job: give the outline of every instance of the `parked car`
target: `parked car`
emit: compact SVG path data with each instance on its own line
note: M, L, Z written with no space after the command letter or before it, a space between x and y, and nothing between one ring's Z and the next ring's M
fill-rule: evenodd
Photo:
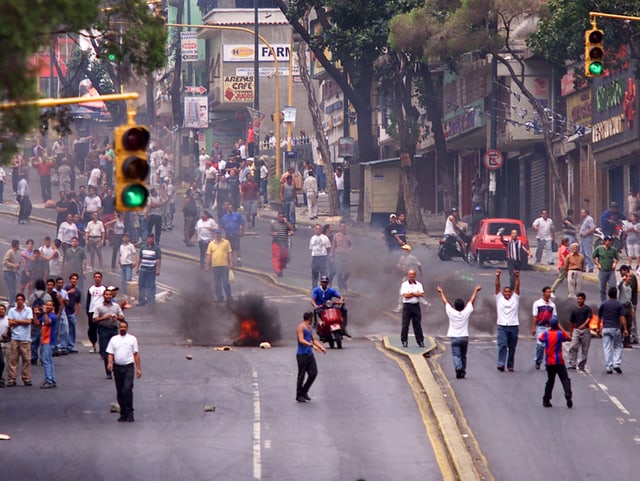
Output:
M481 220L476 233L473 237L471 242L470 251L471 262L475 261L480 266L489 261L506 261L506 254L507 250L505 245L500 239L498 233L500 229L503 229L505 239L510 236L511 231L515 229L518 233L518 237L525 247L529 248L526 230L523 222L519 219L501 218L488 218Z

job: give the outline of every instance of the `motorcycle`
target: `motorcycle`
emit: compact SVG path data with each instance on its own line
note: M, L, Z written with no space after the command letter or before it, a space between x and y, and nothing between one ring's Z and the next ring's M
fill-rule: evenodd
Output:
M455 257L461 257L464 261L469 262L469 254L464 252L456 236L449 234L442 237L439 241L440 246L437 255L443 261L448 261ZM466 232L466 228L462 228L458 236L465 242L468 251L470 246L471 238Z
M342 311L340 305L332 300L328 300L320 307L315 309L314 313L316 317L316 332L318 337L321 342L326 343L333 349L335 344L338 349L342 349L342 342L344 335L344 323Z
M611 235L612 239L612 246L620 253L625 248L626 240L625 223L626 221L622 221L615 225L613 232ZM601 228L602 227L597 227L593 233L594 237L594 243L593 247L595 248L602 244L605 236Z

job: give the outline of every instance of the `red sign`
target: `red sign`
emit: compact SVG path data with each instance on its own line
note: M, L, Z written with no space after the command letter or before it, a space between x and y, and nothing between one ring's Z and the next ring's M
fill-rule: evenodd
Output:
M207 89L203 86L185 86L184 90L188 93L192 93L203 94L207 93Z
M502 167L504 160L503 156L501 152L497 150L488 150L483 157L483 162L485 167L489 170L493 171L498 170Z

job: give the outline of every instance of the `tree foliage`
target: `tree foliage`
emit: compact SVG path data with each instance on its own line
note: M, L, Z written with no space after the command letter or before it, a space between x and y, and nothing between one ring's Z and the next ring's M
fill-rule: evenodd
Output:
M144 0L30 0L3 0L0 4L0 46L0 100L5 101L24 101L38 98L37 71L31 60L34 55L52 43L59 34L78 34L92 43L98 58L107 50L115 52L117 62L122 68L118 73L113 65L104 65L116 87L131 74L143 75L162 66L165 60L164 56L166 36L163 19L155 15ZM38 125L39 109L32 107L3 110L0 117L0 154L11 152L20 137ZM83 58L76 58L78 67L75 76L84 68L85 76L95 65L86 51ZM100 84L94 83L99 90Z
M537 30L529 37L528 42L536 54L542 57L555 67L560 68L564 66L566 61L579 61L584 53L584 31L591 28L589 12L610 13L631 16L640 16L640 0L549 0L544 11ZM637 39L640 28L638 22L626 22L616 19L596 18L597 26L604 31L604 41L606 52L605 61L610 65L614 61L615 55L623 45L632 44L632 53L636 58L640 57L640 52L637 46Z

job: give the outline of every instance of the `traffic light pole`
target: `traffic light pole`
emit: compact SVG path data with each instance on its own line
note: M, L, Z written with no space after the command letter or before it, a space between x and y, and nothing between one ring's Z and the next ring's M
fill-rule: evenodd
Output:
M63 105L80 104L92 101L86 97L69 97L67 98L48 98L20 101L4 102L0 103L0 110L7 110L25 107L41 107L39 108L51 107ZM98 100L106 102L113 101L134 100L139 98L139 93L124 93L122 94L115 94L99 95Z
M597 12L589 12L589 14L592 19L596 17L609 18L625 20L636 21L640 21L640 17L622 15Z

